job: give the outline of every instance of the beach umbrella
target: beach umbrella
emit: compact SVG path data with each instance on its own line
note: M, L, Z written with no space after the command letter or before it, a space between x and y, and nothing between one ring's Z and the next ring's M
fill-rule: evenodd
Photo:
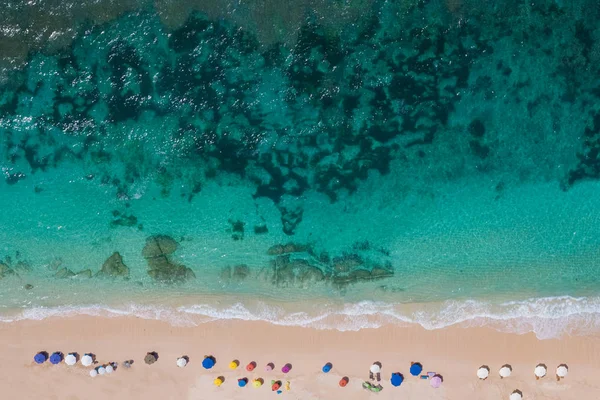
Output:
M108 375L109 374L113 372L114 372L114 367L110 364L105 367L105 370Z
M375 363L370 367L370 372L374 374L380 373L381 371L381 366L379 364Z
M430 385L434 388L439 388L441 385L443 381L441 377L442 376L436 375L430 379Z
M107 372L106 371L105 367L101 366L97 368L97 371L99 375L103 375Z
M265 367L265 371L269 372L273 370L274 368L274 364L272 363L268 363Z
M564 378L567 376L568 372L568 367L565 365L559 365L556 370L556 375L560 378Z
M187 361L185 357L181 357L177 359L176 364L178 367L182 368L186 366L187 365Z
M542 364L538 364L535 369L534 372L537 379L542 378L547 374L547 370L546 366Z
M322 372L326 373L330 372L332 368L332 364L328 362L328 363L325 364L322 368Z
M95 369L90 370L90 373L89 373L91 377L96 377L98 375L98 371Z
M88 354L84 354L84 355L81 359L81 364L84 366L91 366L93 363L93 359L92 355Z
M522 400L523 397L520 391L515 391L509 396L509 400Z
M390 382L393 386L397 387L401 385L404 379L402 374L400 373L392 373Z
M215 363L215 361L214 357L210 356L206 356L203 360L202 362L202 366L206 369L210 369L214 367Z
M34 357L34 359L35 363L40 364L44 363L47 359L47 353L43 352L38 352Z
M229 368L233 370L237 369L238 365L239 367L239 362L238 360L234 360L229 363Z
M244 387L246 386L248 382L247 378L241 378L243 379L238 379L238 386L240 387Z
M292 367L292 365L288 363L286 364L282 367L282 372L287 374L288 373L291 371Z
M256 367L256 362L253 361L251 362L246 366L246 370L249 372L253 371Z
M479 379L484 380L488 378L489 374L489 368L486 366L481 366L477 371L477 375Z
M347 377L343 377L339 382L339 386L342 387L346 387L349 382L349 378Z
M255 388L257 388L261 387L263 383L261 379L260 378L258 379L254 379L252 383Z
M154 352L150 352L145 356L144 360L146 364L150 365L156 362L157 361L157 357L155 353Z
M70 353L65 357L65 362L67 365L72 366L76 364L77 360L77 359L75 355L76 354Z
M412 363L410 369L410 371L411 375L416 376L417 376L422 373L423 368L421 364L419 363Z
M63 359L63 357L62 353L58 352L54 352L50 357L49 359L51 363L55 365L60 363Z
M214 385L218 387L220 387L223 383L224 382L223 378L219 377L214 380Z
M500 377L502 378L506 378L510 376L512 372L512 369L508 366L504 366L500 368L499 373Z

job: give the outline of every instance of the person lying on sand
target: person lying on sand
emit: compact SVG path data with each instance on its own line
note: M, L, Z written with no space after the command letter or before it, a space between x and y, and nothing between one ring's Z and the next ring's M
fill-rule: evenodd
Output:
M380 392L383 388L380 384L376 385L373 385L372 383L365 381L362 385L364 389L366 389L373 392Z

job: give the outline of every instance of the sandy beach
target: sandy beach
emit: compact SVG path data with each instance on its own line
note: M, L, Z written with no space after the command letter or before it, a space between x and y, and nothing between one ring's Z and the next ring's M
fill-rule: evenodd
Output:
M9 398L82 399L261 399L278 395L271 391L271 380L290 381L290 390L279 395L295 399L343 399L396 398L431 399L507 399L514 389L522 390L525 399L544 399L579 400L600 398L600 337L568 337L558 340L537 340L533 334L521 335L501 333L485 328L453 328L431 331L420 328L387 327L350 332L274 326L266 323L231 320L208 323L193 327L174 327L164 322L131 317L113 318L79 316L38 321L20 321L0 325L3 361L0 365L0 392ZM113 374L91 378L88 369L80 365L70 367L63 363L35 365L33 355L41 350L96 354L99 364L130 359L135 361L131 369L120 367ZM422 362L425 371L440 373L444 379L441 389L432 389L427 381L409 375L410 361ZM361 385L368 378L370 365L376 361L382 362L382 391L376 394L365 391ZM264 378L265 384L260 388L237 386L237 378ZM568 363L570 374L558 383L554 375L556 365ZM533 371L537 363L545 363L549 370L546 378L536 381ZM392 387L389 381L392 372L403 372L406 381L399 387ZM214 355L218 364L211 370L203 369L201 363L204 355ZM513 367L512 377L500 380L497 371L506 362ZM491 368L490 376L486 381L477 380L476 371L483 364ZM153 365L146 365L143 360L148 351L158 352L159 360ZM186 354L191 360L185 369L177 367L176 359ZM249 374L243 367L253 360L259 365ZM240 360L240 367L232 372L227 365L234 359ZM221 387L213 386L213 379L221 375L226 379ZM333 370L326 374L320 370L327 361L333 364ZM337 385L343 376L349 377L350 383L343 389ZM292 363L292 370L284 375L280 368L287 363ZM267 373L265 366L270 362L275 363L275 370Z

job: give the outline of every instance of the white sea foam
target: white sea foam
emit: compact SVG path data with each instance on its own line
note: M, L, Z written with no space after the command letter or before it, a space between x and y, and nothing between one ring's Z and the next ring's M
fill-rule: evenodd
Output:
M146 319L166 321L177 326L191 326L212 321L231 319L268 322L276 325L313 327L319 329L336 329L342 331L375 328L390 324L407 326L415 323L429 330L440 329L455 325L473 327L487 326L501 331L523 334L533 331L540 340L569 335L586 335L600 332L600 297L579 298L564 296L497 303L469 300L405 305L366 301L341 305L323 304L308 311L290 311L280 305L257 302L251 305L239 303L224 305L197 304L173 308L169 307L131 304L120 308L99 305L75 307L69 306L47 308L41 307L24 309L15 314L0 316L0 321L8 322L26 319L39 320L51 317L82 315L113 317L132 315Z

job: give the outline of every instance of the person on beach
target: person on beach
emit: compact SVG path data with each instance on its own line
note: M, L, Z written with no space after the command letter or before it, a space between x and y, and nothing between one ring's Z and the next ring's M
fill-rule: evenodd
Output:
M367 381L365 381L362 385L364 389L368 390L372 392L379 392L384 388L380 385L382 384L375 385Z
M380 362L374 362L370 368L369 379L371 380L375 380L376 378L377 382L381 382L381 374L380 374L382 366Z

